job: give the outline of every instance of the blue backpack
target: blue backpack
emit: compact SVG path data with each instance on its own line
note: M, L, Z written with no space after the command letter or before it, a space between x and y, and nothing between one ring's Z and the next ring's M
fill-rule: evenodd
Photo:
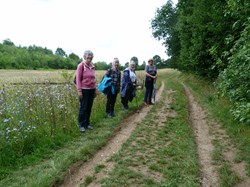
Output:
M104 94L106 95L111 91L113 95L115 92L115 91L114 87L112 83L112 78L110 77L108 77L105 75L102 80L98 86L98 90Z

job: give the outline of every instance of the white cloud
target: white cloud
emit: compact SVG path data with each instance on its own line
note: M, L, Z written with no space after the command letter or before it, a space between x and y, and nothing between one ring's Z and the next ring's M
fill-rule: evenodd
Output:
M26 46L35 45L49 48L55 51L56 47L61 47L68 53L73 52L81 57L85 49L90 49L95 53L94 62L99 61L111 62L114 57L118 57L123 65L127 61L133 56L138 57L140 63L157 54L166 59L168 58L165 52L166 49L161 45L161 41L155 40L152 36L152 32L150 28L150 21L155 15L156 8L162 6L167 1L161 0L77 0L0 0L0 8L1 6L0 17L1 26L0 37L1 41L7 38L11 39L16 45Z

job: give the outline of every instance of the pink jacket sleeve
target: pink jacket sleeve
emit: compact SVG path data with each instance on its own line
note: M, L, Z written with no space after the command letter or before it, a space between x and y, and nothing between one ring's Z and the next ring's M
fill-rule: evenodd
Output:
M83 62L82 62L78 64L76 74L76 80L77 90L78 92L82 92L82 86L83 72Z

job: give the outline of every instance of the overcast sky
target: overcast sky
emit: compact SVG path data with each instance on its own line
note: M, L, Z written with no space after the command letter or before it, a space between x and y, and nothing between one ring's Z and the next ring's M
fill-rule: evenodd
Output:
M84 50L89 49L93 51L94 55L94 62L100 61L111 62L114 57L118 57L123 65L129 61L132 56L136 56L140 64L157 54L164 59L168 58L165 52L166 49L161 45L162 41L158 41L153 38L150 21L154 18L156 10L166 3L166 0L0 0L0 42L8 38L17 45L26 46L34 45L48 48L55 51L58 46L63 49L69 55L72 51L80 57L82 57Z

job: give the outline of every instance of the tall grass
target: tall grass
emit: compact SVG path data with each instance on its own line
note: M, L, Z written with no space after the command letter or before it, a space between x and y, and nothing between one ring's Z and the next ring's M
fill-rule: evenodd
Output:
M21 85L2 84L0 90L1 111L0 112L1 116L0 121L0 151L1 149L0 162L1 167L17 167L19 164L19 159L26 155L39 151L47 149L49 147L54 148L60 145L62 141L67 141L68 137L76 135L77 122L73 119L77 119L77 114L78 104L74 85L67 84L61 85L51 85L46 83L41 85L35 84L25 83ZM1 168L1 170L1 176L5 175Z
M29 71L21 72L12 70L11 73L8 71L1 71L0 90L0 153L0 179L2 179L16 169L27 165L31 165L42 159L50 156L53 150L58 149L66 143L80 136L77 120L79 104L78 98L75 86L72 82L73 72L62 71L50 72ZM105 117L105 106L106 98L102 93L98 93L93 106L91 117L91 121L94 126ZM98 84L105 72L101 71L97 73L97 82ZM118 96L116 107L116 111L121 107ZM140 72L138 74L139 83L143 78ZM17 75L12 77L12 81L5 75ZM134 102L132 108L136 107ZM138 98L141 95L138 91ZM48 79L45 79L46 75Z

